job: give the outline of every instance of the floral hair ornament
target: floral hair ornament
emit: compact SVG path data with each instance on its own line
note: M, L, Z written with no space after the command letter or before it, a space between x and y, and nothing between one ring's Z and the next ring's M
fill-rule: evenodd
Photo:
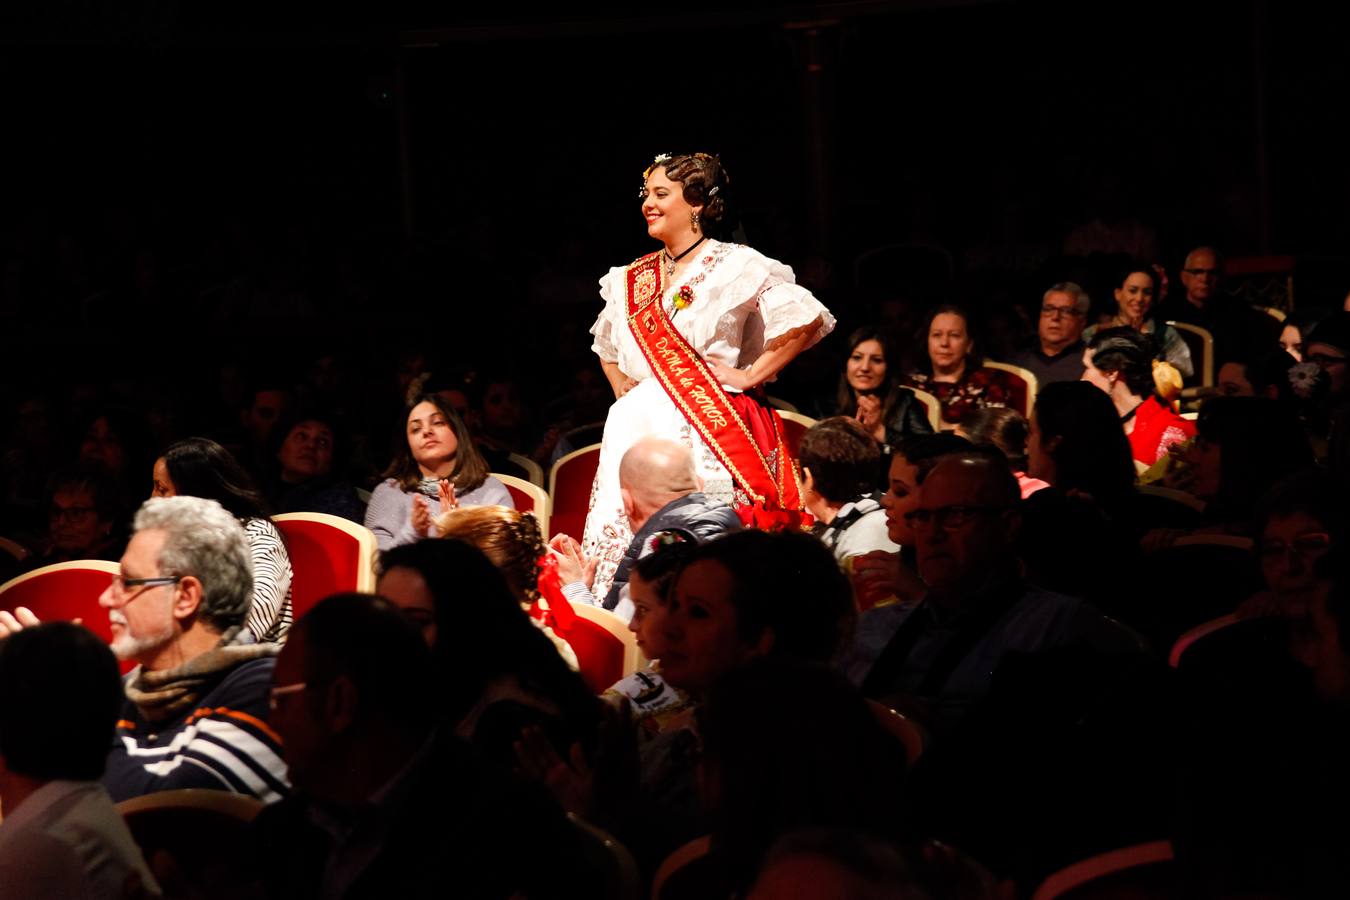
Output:
M1287 374L1290 386L1296 396L1305 400L1310 399L1313 395L1318 383L1322 376L1322 369L1318 364L1310 362L1300 362L1290 367Z
M1179 370L1169 362L1155 359L1152 364L1152 374L1155 388L1159 396L1170 406L1175 410L1183 387L1183 381Z
M673 158L671 154L667 153L661 153L654 157L653 161L644 171L642 175L644 182L656 168L660 167L666 164Z

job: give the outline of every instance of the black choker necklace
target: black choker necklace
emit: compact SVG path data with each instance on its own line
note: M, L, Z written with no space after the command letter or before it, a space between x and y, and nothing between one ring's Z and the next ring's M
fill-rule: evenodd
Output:
M1140 402L1126 414L1121 417L1122 424L1129 422L1130 420L1134 418L1139 408L1143 405L1143 401Z
M690 253L702 243L706 239L706 235L703 235L685 250L672 257L668 250L663 251L670 265L672 266Z

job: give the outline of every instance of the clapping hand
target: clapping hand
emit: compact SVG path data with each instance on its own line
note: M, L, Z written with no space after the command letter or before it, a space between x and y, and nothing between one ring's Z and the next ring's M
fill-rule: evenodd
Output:
M558 534L549 543L550 550L557 561L560 584L567 584L581 582L589 589L593 586L599 559L582 557L578 541L564 534Z
M0 640L26 628L41 624L38 619L27 607L17 607L12 613L5 610L0 610ZM75 624L79 624L78 619Z
M565 811L584 816L588 814L593 792L593 771L587 761L582 747L578 742L571 745L568 760L561 759L541 727L532 726L522 729L521 739L513 744L520 774L547 787Z
M859 396L856 419L869 433L876 433L882 426L882 403L880 398L873 394L864 394Z

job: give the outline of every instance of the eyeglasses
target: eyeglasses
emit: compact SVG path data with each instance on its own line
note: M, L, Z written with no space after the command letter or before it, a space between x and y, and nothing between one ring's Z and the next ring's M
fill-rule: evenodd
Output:
M1181 271L1198 277L1202 277L1206 276L1213 277L1217 276L1219 271L1217 268L1186 268Z
M1287 553L1292 552L1305 559L1326 553L1331 548L1331 538L1329 534L1313 532L1296 536L1293 540L1287 543L1279 540L1262 542L1259 552L1263 558L1272 559L1284 557Z
M904 513L904 518L912 529L932 523L935 527L948 531L957 529L972 521L976 516L985 513L1006 511L1009 507L999 506L971 506L951 505L932 510L920 508Z
M307 683L302 682L285 685L272 687L269 691L268 697L269 707L270 711L275 711L278 707L278 698L284 696L303 692L307 687Z
M1072 318L1081 315L1080 311L1076 307L1070 306L1061 307L1057 306L1046 305L1041 308L1041 316L1049 318L1058 318L1063 317Z
M182 580L182 576L163 576L143 578L136 578L126 579L119 574L113 576L111 587L112 593L117 596L125 596L131 588L140 588L172 584L177 584Z

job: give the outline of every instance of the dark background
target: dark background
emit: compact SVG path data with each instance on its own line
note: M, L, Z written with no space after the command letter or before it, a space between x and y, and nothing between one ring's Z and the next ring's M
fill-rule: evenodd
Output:
M1160 261L1174 268L1191 245L1213 242L1230 255L1297 254L1300 302L1336 305L1349 285L1344 264L1350 172L1344 164L1346 61L1331 19L1298 6L1249 0L1216 8L1174 3L851 3L785 7L693 3L612 10L504 3L466 10L437 5L197 4L140 1L51 3L4 12L0 93L5 139L0 150L0 309L9 378L174 374L178 379L223 353L273 363L327 347L382 360L411 341L536 369L544 357L584 358L599 274L650 249L636 209L640 172L656 152L703 148L720 153L732 178L732 204L745 241L790 263L848 325L867 319L886 292L913 290L916 302L1034 303L1056 269L1065 234L1089 219L1136 219L1157 233ZM860 252L896 241L935 247L936 273L886 272L859 286L853 266ZM535 343L511 340L501 328L537 334Z

